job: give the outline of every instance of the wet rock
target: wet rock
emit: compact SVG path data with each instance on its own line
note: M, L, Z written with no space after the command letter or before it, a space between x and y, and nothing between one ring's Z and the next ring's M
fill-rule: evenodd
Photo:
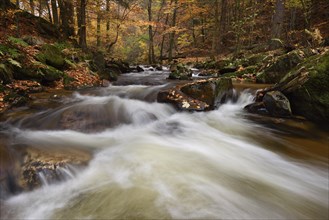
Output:
M155 70L160 71L164 70L163 69L163 67L159 64L154 64L152 65L153 71Z
M173 105L176 109L183 111L204 111L209 109L209 105L206 103L199 100L194 99L188 96L181 91L179 87L175 87L165 91L161 91L159 92L157 97L157 101L161 103L169 103Z
M105 62L107 63L105 64L106 68L113 69L111 68L115 68L119 70L120 70L121 73L128 73L132 71L128 63L125 62L120 60L110 60Z
M187 95L193 98L204 102L208 104L211 109L215 109L216 108L221 104L225 102L226 100L232 96L232 91L233 87L231 79L227 78L211 78L213 79L205 80L197 81L197 82L185 85L186 86L181 87L181 91Z
M229 67L225 67L219 70L219 74L222 75L228 73L236 72L238 69L238 67L236 66L227 66Z
M192 76L192 71L183 64L182 64L175 62L170 66L170 73L168 78L171 79L185 80L190 79L188 78Z
M136 68L137 72L144 72L144 69L142 67L138 66Z
M292 115L290 104L289 100L288 99L284 94L279 91L271 91L266 93L263 99L263 102L265 107L269 113L271 115L277 117L291 117Z
M78 168L86 165L90 159L90 155L88 153L81 151L76 151L74 155L71 151L63 150L62 152L52 151L47 151L41 150L37 148L27 147L23 147L20 153L24 155L22 160L18 178L17 182L20 188L26 191L32 190L41 186L47 184L64 180L69 177L66 173L71 173L74 175L74 167Z
M245 111L246 110L250 113L256 114L267 115L269 114L263 102L254 102L256 103L252 103L244 107Z
M216 108L222 103L226 101L232 94L232 81L227 78L220 78L214 79L202 80L195 82L175 87L159 93L157 98L158 102L169 103L173 104L177 109L181 110L196 111L200 111L211 110Z

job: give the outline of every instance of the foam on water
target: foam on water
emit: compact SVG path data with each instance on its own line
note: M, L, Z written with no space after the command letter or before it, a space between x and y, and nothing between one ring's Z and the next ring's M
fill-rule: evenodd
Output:
M150 218L164 218L185 219L189 218L242 219L268 218L283 219L310 218L328 218L328 170L282 156L267 149L256 139L259 134L276 141L270 130L251 122L244 117L242 107L251 102L252 96L244 92L236 103L226 103L215 111L200 113L187 113L177 112L167 104L149 103L129 98L129 90L127 94L123 96L95 96L79 95L75 97L78 102L64 108L105 105L107 109L117 109L109 112L117 114L124 112L125 120L131 121L96 133L84 133L68 130L34 130L18 129L16 142L51 146L62 145L92 149L95 153L87 168L63 182L54 184L46 184L40 189L14 196L3 202L8 211L2 218L50 219L55 218L69 219ZM135 92L140 89L142 93L150 87L126 88Z

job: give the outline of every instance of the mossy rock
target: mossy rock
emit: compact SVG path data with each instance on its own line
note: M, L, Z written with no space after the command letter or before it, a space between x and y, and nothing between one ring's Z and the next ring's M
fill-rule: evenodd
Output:
M110 69L108 68L106 68L101 71L99 71L97 72L100 77L100 79L105 79L111 81L116 81L118 78L118 74Z
M63 72L53 67L49 66L43 64L38 62L35 62L31 65L22 67L22 68L16 67L18 66L13 66L13 75L15 79L20 80L35 80L43 84L48 84L58 80L62 78L63 76Z
M262 53L258 54L254 54L249 57L247 57L248 61L248 65L251 66L258 65L262 65L262 64L265 60L266 59L266 55Z
M46 44L42 46L41 51L40 53L36 55L36 59L41 62L45 64L49 65L58 69L63 69L63 68L65 65L65 61L61 53L61 50L55 46L54 45Z
M49 66L45 66L38 69L38 74L41 75L41 83L44 84L52 83L53 82L61 79L64 75L62 71L60 71L53 67Z
M290 71L300 63L301 63L308 54L304 53L304 51L300 50L296 50L289 53L279 56L272 64L267 67L259 74L258 74L256 78L257 82L262 83L277 83Z
M309 73L309 80L303 85L298 89L288 95L289 100L290 100L293 113L301 115L313 121L323 124L329 124L329 91L328 87L329 83L329 52L323 53L325 54L314 56L309 58L297 68L293 71L287 75L287 77L295 72L301 66L305 67L305 68Z
M258 66L249 66L240 71L236 71L231 73L226 73L221 76L224 77L228 77L233 78L237 77L241 78L242 77L246 74L256 74L257 70L258 70Z
M183 64L182 64L175 63L170 66L170 72L168 79L188 80L187 79L192 76L192 71L189 69Z

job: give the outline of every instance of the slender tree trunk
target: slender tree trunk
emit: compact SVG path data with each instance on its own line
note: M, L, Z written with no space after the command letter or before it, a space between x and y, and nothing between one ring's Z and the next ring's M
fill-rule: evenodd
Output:
M201 23L201 29L202 43L205 43L206 36L205 27L205 20L202 16Z
M31 14L34 15L35 15L35 7L34 2L35 1L31 0L29 2L31 10Z
M219 42L218 49L219 51L222 47L223 34L226 32L226 28L227 14L227 10L228 4L227 0L222 0L221 3L221 11L219 25L219 34L218 40Z
M154 57L154 49L153 34L152 25L149 24L148 28L149 34L149 48L148 59L150 64L153 64L155 62ZM152 22L152 0L148 0L148 21L151 22Z
M285 4L284 0L276 0L275 12L274 15L272 27L272 38L280 38L282 34L283 24L284 24L285 8L284 4Z
M217 54L217 50L219 30L219 1L217 0L215 0L214 6L215 8L215 21L213 29L213 34L212 45L212 49L211 58L214 59Z
M52 24L53 22L53 21L51 13L50 4L49 6L50 2L47 0L46 1L46 3L45 1L47 8L49 20Z
M170 33L169 46L169 52L168 57L169 61L172 61L174 44L175 44L175 31L173 31ZM175 27L176 26L176 22L177 10L178 0L175 0L174 3L175 4L174 7L172 23L171 27Z
M110 20L109 16L110 12L110 0L106 0L106 12L107 16L106 21L106 42L108 43L110 35Z
M166 38L166 34L163 34L161 42L160 53L160 61L164 60L163 59L163 57L164 43ZM163 31L166 29L169 21L169 14L166 15L164 30Z
M96 29L97 43L97 47L100 47L101 45L101 10L100 3L101 2L97 1L97 23L96 27L97 25Z
M86 34L86 8L87 0L80 0L79 4L80 2L78 13L78 20L79 32L78 30L79 36L79 44L82 49L85 50L87 49Z
M20 1L18 0L16 0L16 4L17 8L20 8Z
M52 15L53 19L53 23L57 26L59 26L59 20L58 13L57 4L56 0L51 0Z
M39 4L38 13L39 15L37 16L42 17L42 9L43 11L42 4L42 0L39 0Z
M60 11L61 27L63 31L67 37L74 36L74 9L72 0L59 0L58 3L59 3Z

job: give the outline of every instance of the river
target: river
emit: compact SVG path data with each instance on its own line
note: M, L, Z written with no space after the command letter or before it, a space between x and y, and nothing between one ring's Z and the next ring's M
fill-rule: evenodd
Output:
M238 101L224 104L214 111L189 113L177 111L168 104L160 104L155 101L157 92L172 83L166 81L167 72L157 71L147 71L122 75L116 84L108 87L81 91L61 99L57 105L31 109L22 108L8 115L7 119L1 123L2 129L1 133L9 138L8 146L25 144L42 148L73 148L86 150L93 156L87 166L76 171L63 181L54 183L45 183L41 188L11 196L1 202L1 219L8 219L155 219L328 219L328 184L328 149L329 133L302 119L276 119L249 115L242 108L251 102L253 97L252 91L240 88ZM58 122L66 111L81 112L88 121L82 122L70 130Z

